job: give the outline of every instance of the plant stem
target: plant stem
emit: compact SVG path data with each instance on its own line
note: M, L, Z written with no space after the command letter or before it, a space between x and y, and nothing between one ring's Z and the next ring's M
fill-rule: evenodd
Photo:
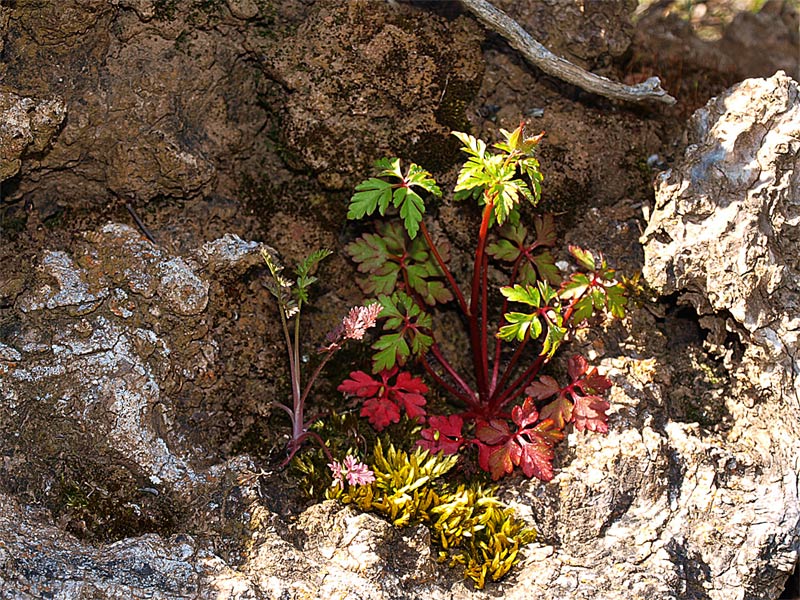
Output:
M303 413L304 407L304 398L301 391L300 330L300 314L302 302L298 300L297 311L295 317L293 357L292 359L295 365L295 376L292 381L293 389L294 406L293 439L298 439L304 432L304 417Z
M420 229L427 244L437 263L444 274L458 302L460 308L465 315L469 316L469 310L466 301L460 288L441 257L423 220L420 223Z
M502 348L502 341L500 337L495 337L495 351L494 355L492 379L490 389L490 395L494 395L498 388L497 379L499 374L499 370ZM509 285L511 286L515 285L521 261L523 257L521 252L513 264ZM498 325L498 332L505 322L504 316L508 308L508 298L504 297ZM509 365L506 369L498 387L502 387L510 373L510 369L514 367ZM517 356L518 348L514 356ZM513 358L511 362L515 362Z
M488 401L491 394L489 387L488 376L489 372L488 359L488 256L484 253L482 258L481 273L482 271L481 282L481 336L480 341L481 343L480 352L482 359L482 371L486 380L486 388L484 401Z
M493 198L485 195L486 204L484 208L475 255L471 292L470 307L467 315L469 323L470 342L473 356L473 363L479 395L483 402L488 401L488 368L484 369L486 324L485 319L479 324L478 306L481 296L481 283L484 278L484 263L486 259L485 250L491 216L494 205Z
M332 349L327 351L325 355L308 380L300 398L300 402L303 406L313 385L324 367L333 355L336 349Z
M437 344L433 344L430 350L442 367L467 395L473 402L477 395L472 389L455 370L442 354L440 349Z
M539 355L536 359L495 401L494 405L497 410L501 408L518 397L533 378L537 376L539 371L547 360L547 355Z
M435 371L428 361L427 358L423 357L421 363L426 372L433 378L435 382L443 388L454 397L462 401L469 407L474 408L475 405L474 396L468 396L451 385Z

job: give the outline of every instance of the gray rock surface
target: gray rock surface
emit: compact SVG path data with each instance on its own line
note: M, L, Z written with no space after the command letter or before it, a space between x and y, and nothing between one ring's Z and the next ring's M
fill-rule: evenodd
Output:
M733 453L726 463L753 474L737 483L737 493L720 493L730 478L710 470L692 494L693 502L707 502L709 516L718 511L723 520L708 519L697 529L716 541L705 548L696 547L708 566L710 576L719 588L711 598L777 597L778 583L771 587L768 580L792 569L800 546L800 509L798 505L798 473L800 466L800 366L798 351L800 292L800 234L800 96L797 83L781 72L768 79L751 79L738 84L696 112L690 123L690 144L683 159L657 182L656 205L643 239L646 259L644 274L651 286L661 294L677 294L680 302L694 307L707 334L706 347L720 358L733 383L723 402L731 424L723 440L725 453Z

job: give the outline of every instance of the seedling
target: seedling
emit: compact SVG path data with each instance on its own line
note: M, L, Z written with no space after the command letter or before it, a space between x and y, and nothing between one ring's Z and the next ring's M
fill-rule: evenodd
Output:
M404 171L398 158L377 161L378 175L358 185L349 205L348 217L353 220L396 211L403 225L379 222L374 233L367 233L346 248L362 273L368 274L362 289L376 295L384 330L373 346L372 375L354 370L338 389L364 399L361 413L379 430L399 420L401 411L425 424L419 445L431 451L452 454L471 446L477 447L479 465L496 480L519 467L526 476L548 481L553 477L553 446L564 437L564 428L571 422L576 429L606 433L608 404L601 396L612 384L578 355L568 361L568 384L562 385L541 371L567 339L600 312L621 318L626 302L622 287L604 259L574 245L568 249L580 269L565 277L556 266L550 249L557 243L553 219L547 215L529 218L533 231L521 221L521 204L537 205L543 179L534 153L542 135L525 137L524 124L512 132L501 130L505 139L489 150L484 142L464 133L454 132L468 157L457 178L454 200L477 202L481 209L469 286L461 287L447 266L447 249L438 247L425 223L426 199L441 198L441 191L430 173L413 163ZM454 305L466 326L471 369L461 373L442 350L433 307ZM419 363L430 379L447 392L458 410L450 415L427 415L424 396L428 386L404 370L413 362ZM490 258L507 268L508 284L495 290L488 279ZM503 352L506 343L516 343L514 352ZM510 303L522 307L510 311Z
M309 430L310 421L305 418L305 405L313 386L327 363L346 340L361 340L367 330L374 325L381 308L377 303L352 308L337 327L328 334L325 345L319 349L323 356L303 386L301 351L301 315L303 307L309 300L309 289L317 280L315 273L320 262L332 253L328 250L319 250L312 253L296 267L294 282L282 276L283 266L266 250L261 251L271 275L266 287L276 300L289 361L292 399L292 406L275 400L272 404L289 414L292 429L288 449L288 455L283 464L287 464L294 456L308 437L317 439L330 461L335 463L326 444L317 433Z

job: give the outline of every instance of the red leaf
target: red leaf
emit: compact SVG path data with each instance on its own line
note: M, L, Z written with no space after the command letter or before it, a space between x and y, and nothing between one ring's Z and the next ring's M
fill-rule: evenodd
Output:
M478 448L479 452L478 457L479 466L485 471L490 473L493 480L497 480L513 471L514 464L509 453L508 444L495 446L483 444L478 441Z
M400 392L395 391L392 395L393 399L401 403L408 417L413 419L426 416L425 406L426 402L425 398L421 394Z
M515 406L512 410L512 418L514 422L519 428L521 430L537 422L539 415L532 397L526 397L522 405L520 406Z
M561 389L558 383L554 378L545 375L540 377L537 382L535 381L525 389L525 394L539 400L543 400L557 394Z
M554 456L552 445L545 439L535 432L528 432L527 436L529 440L525 442L520 442L520 458L516 462L521 468L524 474L528 477L536 477L541 480L546 482L551 480L554 475L552 463Z
M460 448L465 443L462 435L463 419L457 415L452 415L448 417L440 416L431 416L428 421L429 427L421 431L421 435L423 439L418 441L417 445L426 449L433 453L442 452L449 455L457 453Z
M391 423L395 423L399 422L400 414L398 406L393 402L383 397L377 398L370 398L365 401L360 413L361 417L367 417L371 425L378 431L382 430Z
M397 368L380 372L380 382L363 372L359 371L350 373L350 378L338 386L337 390L366 399L361 411L361 416L367 417L375 429L379 431L386 427L389 423L399 423L401 405L409 417L413 419L425 416L426 412L424 407L427 402L422 394L428 391L427 385L420 379L414 377L406 372L397 373ZM395 382L390 384L390 379L397 374Z
M376 396L379 392L383 384L375 380L369 375L361 371L350 372L350 378L343 381L337 388L338 391L357 396L367 398Z
M397 377L394 385L389 388L389 397L403 406L409 418L416 418L425 416L426 412L425 407L426 401L422 394L428 391L427 385L420 379L414 377L406 372L400 372Z
M596 368L592 368L581 381L575 383L585 394L596 394L601 393L609 389L613 386L612 382L604 376L599 375Z
M395 389L409 392L426 393L428 389L427 385L419 378L413 377L410 373L403 371L398 374L394 387Z
M586 429L601 433L607 433L608 431L606 411L610 408L610 404L601 397L592 395L586 396L581 396L575 395L575 403L573 411L572 420L577 430L582 432Z
M533 428L537 435L543 439L552 446L554 446L564 438L564 433L552 419L544 419Z
M567 422L571 421L573 410L573 404L565 394L560 394L555 400L544 406L541 410L540 416L543 420L548 419L552 420L559 428L563 429Z
M475 433L477 439L485 444L494 445L500 444L506 441L512 434L509 426L507 422L497 419L493 419L487 422L482 420L477 421Z
M580 355L575 355L569 359L567 367L569 376L572 382L574 382L580 378L588 369L588 364L585 358Z

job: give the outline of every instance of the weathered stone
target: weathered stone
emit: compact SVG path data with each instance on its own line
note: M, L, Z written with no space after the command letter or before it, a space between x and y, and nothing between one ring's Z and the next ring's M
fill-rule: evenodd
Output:
M310 7L308 17L292 36L262 46L268 74L287 90L280 133L291 167L311 169L323 184L332 188L349 188L368 171L377 156L405 156L431 169L448 167L459 158L457 146L449 131L466 127L465 109L477 90L482 69L480 53L481 32L473 21L464 17L448 22L434 14L407 10L403 5L366 1L346 2L320 0ZM393 127L385 127L387 117L393 119ZM395 120L391 115L403 115Z
M697 482L690 503L713 516L696 525L694 536L684 535L692 554L703 559L712 598L777 597L783 576L794 567L800 535L800 508L798 504L798 473L800 466L800 366L798 348L800 297L800 235L800 94L797 83L781 72L768 79L748 79L710 102L693 115L685 158L657 181L656 205L643 239L646 259L644 275L658 293L679 295L679 301L693 306L710 332L705 345L721 359L735 382L724 398L732 425L718 451L718 468L710 468ZM680 457L703 448L699 441L682 435Z
M800 359L797 354L800 328L800 233L800 96L797 83L781 72L771 78L746 80L696 112L692 120L689 146L682 164L663 175L657 186L657 203L645 236L646 264L644 274L660 294L685 293L701 315L715 315L725 320L728 330L737 333L747 350L744 364L759 365L749 378L758 395L787 403L787 410L797 408L800 397Z
M122 497L121 505L135 497L142 508L141 522L169 514L172 495L183 503L208 477L193 466L190 445L176 419L187 418L175 407L174 390L214 380L213 371L220 348L207 326L210 282L201 273L214 261L213 272L223 277L226 267L241 275L260 258L260 245L229 237L209 243L193 260L171 255L126 225L108 224L88 234L75 251L42 251L38 269L31 272L16 300L17 317L2 329L0 348L0 438L10 460L0 463L2 490L15 480L28 489L40 502L57 504L59 495L72 494L79 488L107 490L97 494ZM60 479L49 465L58 457ZM154 496L142 495L141 488L154 489ZM239 240L238 251L228 249L233 240ZM191 447L205 457L207 452Z
M16 175L21 167L22 159L26 154L41 153L47 148L64 120L66 113L65 103L59 99L40 100L7 92L0 92L0 182Z

